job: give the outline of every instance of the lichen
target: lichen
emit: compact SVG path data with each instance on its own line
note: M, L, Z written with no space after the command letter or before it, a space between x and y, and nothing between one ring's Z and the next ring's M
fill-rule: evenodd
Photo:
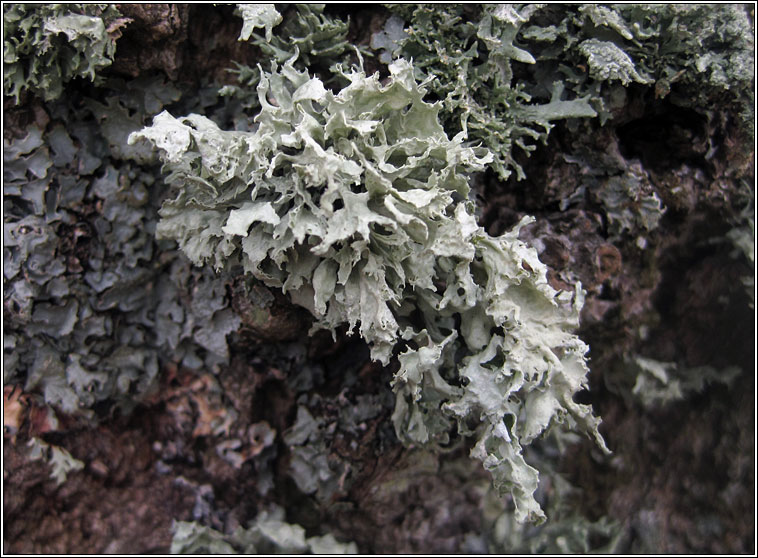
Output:
M175 248L157 243L154 234L162 187L156 180L156 169L148 166L154 155L150 149L139 150L126 145L127 134L142 126L145 118L178 98L178 91L158 77L146 77L133 81L105 103L86 97L79 103L59 101L51 110L55 118L46 130L31 125L25 137L4 140L4 382L42 393L47 404L79 418L96 419L94 408L105 406L127 412L155 387L161 365L171 359L196 369L200 364L213 365L228 359L226 336L239 326L239 318L230 310L223 279L209 273L190 273L185 263L177 265ZM192 281L201 287L188 305L181 297Z
M527 220L502 237L490 237L476 222L473 203L469 199L468 173L481 170L492 158L486 150L463 146L461 135L450 140L437 119L440 106L424 102L425 88L415 81L413 65L400 59L390 66L391 80L385 84L357 69L342 74L350 83L335 95L320 80L294 68L291 61L262 74L258 91L261 107L255 132L222 131L212 121L195 114L178 119L165 112L156 116L152 126L130 136L130 143L146 140L158 147L176 197L163 205L157 235L175 240L195 265L209 264L221 271L237 265L272 288L279 288L315 316L314 329L357 331L368 344L373 358L387 365L394 353L401 365L392 383L397 396L393 420L398 436L406 443L446 446L453 432L478 439L471 454L483 461L501 493L513 493L519 520L543 518L532 495L537 485L537 472L525 463L521 450L550 426L561 421L592 434L604 448L590 408L571 399L586 381L586 345L570 332L577 324L582 292L557 294L547 283L546 270L534 251L518 240L518 230Z
M173 526L173 537L170 550L172 554L331 554L358 554L357 546L352 542L343 543L336 540L330 533L320 536L306 537L304 527L284 521L284 510L276 506L269 510L261 512L247 528L238 527L232 534L227 535L209 527L193 522L175 522Z
M4 94L15 97L17 103L24 92L29 91L49 102L61 96L65 84L75 77L85 77L92 81L96 81L101 70L111 65L116 50L116 40L120 35L120 28L132 20L122 17L115 6L101 4L12 4L3 5L4 65Z

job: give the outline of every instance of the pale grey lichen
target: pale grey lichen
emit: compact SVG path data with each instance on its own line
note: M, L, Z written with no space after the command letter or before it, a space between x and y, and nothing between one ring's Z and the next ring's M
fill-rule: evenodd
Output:
M404 29L404 20L396 15L392 15L387 20L383 29L377 32L372 35L370 45L373 50L383 50L379 56L379 61L386 64L391 64L394 55L396 56L400 51L400 42L408 36Z
M542 480L538 496L550 519L545 524L537 526L518 523L511 512L491 493L486 493L483 502L484 537L489 553L497 555L508 554L536 555L547 554L623 554L627 528L617 520L607 515L590 519L578 503L585 501L588 495L582 488L573 485L556 470L555 455L563 452L563 445L576 441L561 439L576 437L571 433L556 433L550 436L537 448L530 452L530 457L539 467Z
M633 81L643 84L653 83L651 79L643 76L638 73L632 60L627 54L612 42L608 41L602 41L593 38L583 41L579 46L579 50L587 59L591 74L594 78L605 81L619 80L623 85L627 85Z
M175 185L176 197L163 205L157 236L176 240L193 263L223 269L236 265L271 287L280 289L315 316L314 329L358 331L369 345L373 358L387 365L397 350L400 367L392 383L397 397L393 420L398 436L408 444L448 445L452 431L478 439L471 455L481 459L501 493L513 494L518 520L539 520L544 516L533 497L538 473L524 461L521 448L560 421L589 433L604 447L589 406L574 403L572 396L586 384L586 346L571 332L577 325L582 293L557 293L547 284L546 269L533 250L518 240L518 231L528 218L502 237L491 237L476 222L466 173L481 170L492 158L486 150L464 146L461 134L450 140L438 121L439 105L424 102L425 87L415 82L413 65L401 59L391 65L387 84L357 69L342 74L350 84L335 94L319 80L295 69L290 59L282 68L262 73L258 94L261 106L254 132L224 132L208 119L195 114L178 119L165 112L156 116L152 126L130 136L130 143L146 140L159 147L169 182Z
M51 470L50 475L59 486L65 482L69 473L84 469L84 463L74 458L66 449L59 446L49 444L37 437L32 437L27 444L29 448L28 458L33 461L41 460L47 462Z
M743 276L741 280L749 300L750 307L754 309L755 299L755 250L754 187L745 183L741 194L748 199L733 228L727 232L726 237L733 245L732 257L743 257L752 269L752 273Z
M322 431L323 425L313 417L306 407L301 405L298 410L295 422L289 430L284 433L283 440L289 448L291 454L289 473L301 491L305 494L316 494L317 498L325 502L330 502L340 482L340 477L347 474L343 464L342 470L333 470L329 463L329 450Z
M273 27L277 26L282 21L282 17L277 11L273 4L237 4L234 12L243 18L243 26L238 40L244 41L248 40L256 28L264 28L266 41L271 41Z
M358 549L354 542L341 543L330 533L320 536L306 537L305 529L299 525L286 522L283 509L276 506L267 511L261 511L248 528L239 527L231 534L227 535L209 527L193 522L174 522L172 527L173 535L170 551L173 554L336 554L358 554Z
M730 385L742 371L739 367L733 366L722 369L717 369L711 366L688 367L680 366L673 362L663 362L638 355L633 355L625 359L626 374L636 378L631 391L632 396L644 406L651 408L682 400L692 394L702 392L707 385L714 383Z

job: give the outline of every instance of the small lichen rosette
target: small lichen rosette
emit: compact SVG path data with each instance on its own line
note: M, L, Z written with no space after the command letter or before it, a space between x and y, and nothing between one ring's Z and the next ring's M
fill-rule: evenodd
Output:
M477 437L473 453L492 473L499 492L513 494L518 520L540 520L544 516L533 496L539 476L523 459L521 449L557 421L588 431L603 445L591 409L571 399L586 381L586 345L570 332L576 327L582 292L557 294L546 282L546 269L533 249L518 240L518 230L528 219L500 238L491 237L476 222L466 173L482 170L492 157L487 150L465 145L462 133L450 140L438 121L439 104L424 103L425 87L414 80L412 64L401 59L391 65L387 83L356 69L342 74L350 83L335 95L318 79L293 69L292 61L264 73L257 90L261 106L253 132L222 131L211 121L195 114L177 120L165 112L155 117L153 126L131 136L130 143L144 138L157 146L178 196L164 204L156 234L176 240L192 262L230 268L238 265L271 287L279 288L315 316L315 328L335 329L345 324L368 342L372 357L387 365L396 349L400 366L392 385L398 397L393 419L397 435L406 443L447 447L451 434Z

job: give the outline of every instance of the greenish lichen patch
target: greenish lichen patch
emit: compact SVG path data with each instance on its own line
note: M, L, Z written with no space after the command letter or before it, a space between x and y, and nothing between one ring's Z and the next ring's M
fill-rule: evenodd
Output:
M99 4L9 4L3 5L4 65L4 94L15 97L18 102L23 92L28 91L48 101L61 97L65 83L76 77L85 77L92 81L97 80L98 72L112 63L121 28L131 20L123 18L115 6Z

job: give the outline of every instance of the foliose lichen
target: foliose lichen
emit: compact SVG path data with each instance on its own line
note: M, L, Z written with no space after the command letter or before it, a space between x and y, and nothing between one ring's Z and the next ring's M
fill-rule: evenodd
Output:
M190 272L185 264L177 263L176 248L155 242L154 231L162 187L156 180L157 169L149 164L153 154L126 146L127 134L143 125L145 118L179 97L179 91L155 76L134 81L106 102L86 97L81 104L61 101L48 107L54 119L44 131L33 124L25 137L4 140L4 380L7 385L23 385L25 391L39 392L46 403L61 412L85 419L117 409L128 413L155 385L161 365L171 359L191 367L221 362L228 357L226 337L240 323L229 307L223 280L207 272ZM196 282L201 286L188 305L181 294Z
M333 71L337 64L348 64L355 53L366 53L366 49L352 45L347 39L349 22L325 14L323 4L299 4L291 7L286 20L282 23L282 17L272 5L254 5L255 17L240 8L239 12L244 21L240 40L248 40L260 49L263 60L272 60L280 64L290 60L294 67L301 71L306 69L313 74L320 74L325 83L340 79L340 73ZM260 107L256 89L261 77L259 69L235 62L235 67L228 70L237 77L237 85L224 85L219 91L220 95L239 100L246 111L257 111ZM251 30L260 27L265 27L265 36L260 36ZM276 26L276 33L271 31Z
M555 121L568 118L596 117L597 113L589 94L567 96L567 91L561 80L551 79L544 90L531 91L519 80L514 77L514 67L537 64L538 60L522 43L522 29L540 7L536 5L489 5L481 7L480 13L471 16L471 8L459 5L436 6L426 5L414 6L387 6L398 15L388 20L384 33L373 38L373 47L386 49L383 56L413 60L416 77L421 80L430 78L430 90L442 103L442 116L446 129L464 132L467 139L485 145L493 154L492 167L501 179L506 179L515 171L519 180L525 177L522 166L517 162L516 150L527 154L535 149L534 141L545 141ZM408 25L402 33L398 17ZM541 99L532 102L536 92Z
M565 422L589 433L604 447L589 407L572 401L586 380L585 345L574 334L582 292L557 294L547 283L545 268L534 251L517 239L519 227L496 239L477 226L466 173L482 170L492 157L485 149L464 146L461 135L449 140L437 117L441 106L424 102L425 86L417 83L411 63L399 60L390 66L391 79L384 85L358 68L342 74L350 83L335 95L319 80L295 69L291 61L262 74L258 92L261 107L255 132L221 131L212 121L195 114L179 119L161 112L150 127L129 137L131 144L146 139L160 149L168 182L175 186L176 197L163 205L157 236L174 239L195 265L209 264L219 270L238 265L270 287L279 288L315 316L314 329L358 331L370 346L372 358L387 365L395 352L401 366L392 382L397 398L393 420L397 434L406 443L446 446L453 432L478 439L472 454L483 461L501 493L513 493L518 519L541 520L542 513L532 495L537 485L537 472L524 461L521 450L555 422Z
M31 461L42 460L47 462L51 469L50 475L56 482L59 485L65 482L68 474L73 471L77 471L84 468L84 463L74 458L66 449L53 445L47 443L39 438L33 437L28 442L29 451L28 456Z
M358 554L357 544L351 542L343 543L335 539L330 533L320 536L306 537L305 529L299 525L286 522L283 509L276 506L269 510L261 512L247 528L238 527L232 534L228 535L194 522L175 522L173 526L173 537L170 550L172 554L326 554Z
M429 88L443 103L442 116L447 130L465 130L469 139L486 145L494 155L493 167L504 181L515 171L518 179L526 177L516 152L531 153L537 140L544 142L557 119L598 116L604 124L625 97L628 85L654 88L656 96L707 114L715 102L732 105L741 116L739 125L747 137L752 137L754 116L752 83L754 47L748 14L744 6L724 5L716 7L701 5L646 6L642 5L585 6L534 4L465 6L457 5L435 6L387 5L394 15L387 20L384 30L374 34L371 47L382 50L382 60L401 57L413 60L417 78L435 77ZM692 52L704 53L692 58Z
M85 77L92 81L98 80L98 72L112 63L121 27L131 20L122 16L115 6L106 4L28 4L11 3L3 5L4 64L4 94L15 97L17 103L26 90L48 101L61 97L65 83L76 77Z

